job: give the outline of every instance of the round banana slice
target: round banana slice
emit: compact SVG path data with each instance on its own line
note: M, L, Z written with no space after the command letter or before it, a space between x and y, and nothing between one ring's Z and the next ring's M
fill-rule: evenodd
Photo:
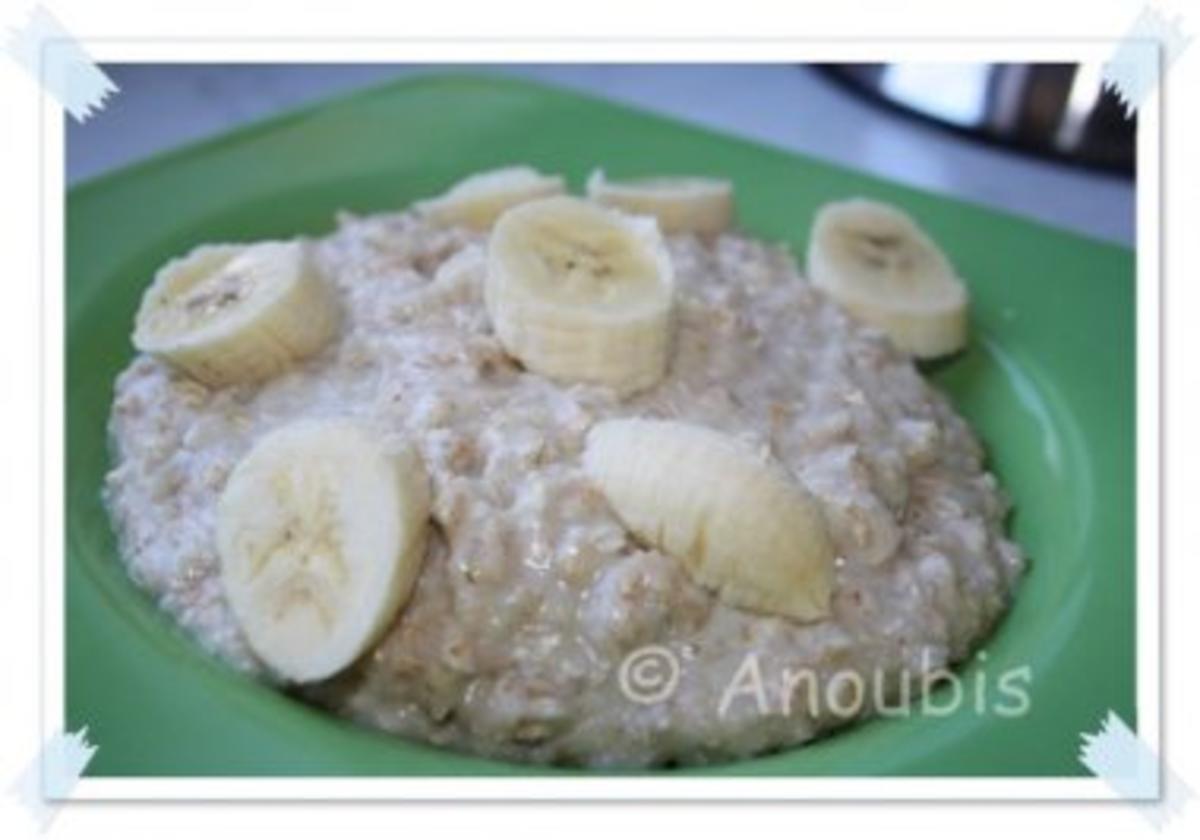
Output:
M383 632L409 598L424 555L431 494L424 468L414 450L390 451L365 430L346 420L302 421L266 435L235 468L218 503L217 542L225 594L251 648L275 673L292 682L307 682L327 678L356 661Z
M585 470L604 494L619 518L638 538L681 560L693 578L732 606L809 621L826 617L830 611L834 554L820 510L811 495L777 465L763 460L735 439L711 429L677 421L622 419L599 422L588 434L583 461Z
M512 209L499 220L489 241L485 303L497 334L507 351L532 371L560 380L602 383L626 395L656 384L666 372L672 332L674 274L670 259L654 219L628 216L575 198L557 197L531 202Z
M888 205L863 199L855 199L826 205L818 211L811 234L808 255L808 270L811 280L857 318L887 334L898 348L919 358L933 358L954 352L966 345L969 295L945 255L925 232L905 213Z
M153 355L204 384L215 387L270 378L323 348L338 330L341 309L334 289L315 265L308 245L301 241L201 246L162 267L142 299L132 340L138 350Z
M586 187L588 197L599 203L632 213L656 217L663 232L668 234L689 232L707 235L716 235L730 228L733 216L733 187L731 182L721 179L692 176L659 176L615 182L606 180L603 170L595 170L589 178Z
M460 225L476 230L488 230L505 210L531 200L565 193L565 180L560 176L543 174L529 166L513 166L472 175L457 183L442 195L416 204L417 211L436 224L447 225Z

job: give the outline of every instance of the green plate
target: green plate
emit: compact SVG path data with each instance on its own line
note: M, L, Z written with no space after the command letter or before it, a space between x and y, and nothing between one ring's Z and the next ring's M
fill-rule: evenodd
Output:
M904 205L943 244L972 289L975 321L972 344L963 356L930 372L985 440L994 468L1016 501L1012 529L1033 560L1014 607L978 662L962 674L969 692L982 685L985 708L997 699L997 680L1007 669L1028 667L1030 709L1018 718L978 713L972 701L947 717L930 713L870 722L808 747L735 764L673 773L763 775L1079 775L1078 738L1111 708L1135 726L1135 309L1133 252L580 95L514 81L468 76L431 76L397 83L288 115L145 162L70 190L67 202L67 429L66 720L70 729L86 725L99 749L88 775L514 775L548 771L466 757L357 729L242 678L203 654L126 579L99 495L107 463L105 427L114 377L131 360L129 333L139 295L160 262L205 241L322 233L339 207L365 212L395 208L439 190L464 174L506 163L525 162L568 175L575 188L598 163L617 176L668 171L719 174L735 179L743 227L803 254L813 212L822 202L858 194Z

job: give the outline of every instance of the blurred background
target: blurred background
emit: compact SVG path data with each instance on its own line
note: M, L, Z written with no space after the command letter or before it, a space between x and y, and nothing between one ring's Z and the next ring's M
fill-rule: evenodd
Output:
M994 207L1106 241L1134 245L1134 127L1112 94L1101 89L1099 67L1063 64L649 65L555 65L451 66L391 65L139 65L105 65L105 70L121 90L98 115L83 124L67 120L67 178L70 185L181 144L227 131L241 124L365 86L422 73L449 72L493 73L535 80L634 105L930 191Z

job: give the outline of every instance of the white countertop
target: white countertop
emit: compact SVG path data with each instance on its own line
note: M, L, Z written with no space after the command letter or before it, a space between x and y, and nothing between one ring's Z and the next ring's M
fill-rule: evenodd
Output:
M552 83L664 113L927 190L1001 209L1111 242L1132 246L1134 234L1134 185L1131 179L1039 160L978 143L865 102L808 68L788 65L511 65L487 70ZM67 121L67 179L72 183L135 161L155 152L228 130L240 124L357 88L416 73L446 69L414 65L117 65L104 68L121 89L104 111L83 125Z

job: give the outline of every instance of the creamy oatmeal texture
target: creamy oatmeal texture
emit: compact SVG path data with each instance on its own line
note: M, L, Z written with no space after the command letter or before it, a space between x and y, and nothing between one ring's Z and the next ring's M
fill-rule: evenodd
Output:
M722 696L748 652L755 652L765 674L789 669L886 675L887 681L965 659L1002 615L1024 563L1019 549L1002 535L1007 503L966 424L881 334L857 324L800 275L786 252L739 235L668 237L676 284L676 333L667 377L654 388L622 399L604 385L562 384L524 371L507 356L491 328L477 274L458 272L432 281L439 265L486 237L467 228L435 228L411 212L367 217L341 216L337 231L316 243L317 260L337 287L344 315L339 335L317 355L262 383L208 389L143 354L119 376L110 423L114 461L105 492L130 575L207 648L242 671L273 680L249 649L223 596L214 536L217 503L231 469L264 434L300 419L352 417L376 432L388 446L416 445L430 475L433 525L415 592L377 645L346 672L300 690L305 698L353 720L413 739L510 760L602 766L725 761L799 743L846 722L828 707L793 703L790 716L761 714L751 702L720 709ZM639 544L628 534L580 465L585 436L598 420L637 416L683 420L732 434L787 468L816 497L837 553L830 618L808 623L734 609L691 580L679 560ZM622 693L617 672L629 653L653 643L677 653L683 666L675 692L658 704L633 703Z

